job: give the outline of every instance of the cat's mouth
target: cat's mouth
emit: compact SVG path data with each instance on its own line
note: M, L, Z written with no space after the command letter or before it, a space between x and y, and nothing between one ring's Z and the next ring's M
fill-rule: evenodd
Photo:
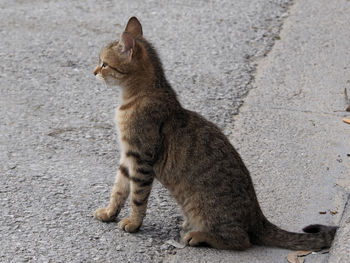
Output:
M109 76L103 77L102 78L101 74L96 74L95 76L97 80L102 82L108 86L119 86L119 82L118 80L114 78Z
M99 74L96 74L95 76L97 80L105 82L104 78Z

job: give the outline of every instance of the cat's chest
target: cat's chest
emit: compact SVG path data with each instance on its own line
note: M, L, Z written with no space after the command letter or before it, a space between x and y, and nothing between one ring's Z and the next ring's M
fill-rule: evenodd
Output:
M127 133L130 128L131 128L133 119L133 112L130 108L130 110L121 110L120 107L116 109L115 120L119 129L119 130L123 135L123 133Z

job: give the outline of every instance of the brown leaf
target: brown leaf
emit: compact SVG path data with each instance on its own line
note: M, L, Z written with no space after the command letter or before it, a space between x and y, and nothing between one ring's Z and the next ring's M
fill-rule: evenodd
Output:
M296 254L292 253L291 253L289 254L288 254L286 258L288 262L293 263L302 263L304 262L300 262L299 259Z
M184 244L182 244L172 239L173 240L167 240L166 243L174 247L181 249L185 248L187 246Z
M347 93L347 89L345 87L344 92L344 94L346 102L348 105L346 109L346 111L348 111L349 113L350 109L350 100Z
M289 253L286 258L288 262L293 263L304 263L304 257L313 252L311 251L294 251L290 253Z
M321 252L321 254L325 254L329 253L331 248L330 248L326 250Z

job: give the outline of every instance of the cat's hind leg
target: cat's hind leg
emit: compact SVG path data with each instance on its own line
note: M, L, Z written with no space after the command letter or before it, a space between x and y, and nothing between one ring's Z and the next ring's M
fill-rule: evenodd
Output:
M183 240L186 234L190 231L191 231L192 228L187 218L185 217L184 221L182 225L182 228L180 232L180 236L182 240Z
M190 224L188 219L186 217L182 225L182 230L185 232L187 232L191 230L192 228Z
M184 238L184 243L193 246L208 245L214 248L220 249L233 250L245 250L251 246L248 234L242 229L237 227L237 228L228 230L224 235L213 233L198 231L191 231L186 234Z
M99 208L94 212L94 216L98 219L104 222L111 221L120 211L129 195L130 191L129 173L127 167L121 164L118 171L117 175L111 194L109 203L107 207Z

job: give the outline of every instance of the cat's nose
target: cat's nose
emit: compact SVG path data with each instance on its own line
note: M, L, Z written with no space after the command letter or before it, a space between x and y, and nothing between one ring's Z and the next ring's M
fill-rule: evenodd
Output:
M99 67L96 67L93 72L94 75L96 76L98 73Z

